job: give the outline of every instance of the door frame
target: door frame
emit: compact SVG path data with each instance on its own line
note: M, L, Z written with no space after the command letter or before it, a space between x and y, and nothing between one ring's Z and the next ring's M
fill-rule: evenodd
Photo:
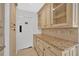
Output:
M10 24L10 33L9 37L10 35L9 39L10 37L9 42L9 50L10 48L9 54L12 56L16 56L16 43L16 39L12 40L14 39L11 39L11 30L12 32L11 28L12 24L11 23L11 19L15 19L16 22L16 10L15 11L11 11L14 9L11 8L15 8L16 9L16 3L11 3L10 6L10 20L9 18ZM14 44L10 42L15 41L15 44ZM12 15L12 12L13 14L15 13L15 17L14 15ZM16 34L16 28L15 30L15 36ZM15 21L15 25L16 27L16 23ZM13 50L14 48L15 50ZM12 46L12 47L11 48L11 46ZM13 12L14 12L14 13L13 13Z

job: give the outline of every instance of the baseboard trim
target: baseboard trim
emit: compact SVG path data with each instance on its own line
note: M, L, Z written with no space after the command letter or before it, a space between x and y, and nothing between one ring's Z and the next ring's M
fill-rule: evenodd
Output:
M31 46L29 46L29 47L21 49L20 48L17 52L21 50L23 50L28 49L33 47Z

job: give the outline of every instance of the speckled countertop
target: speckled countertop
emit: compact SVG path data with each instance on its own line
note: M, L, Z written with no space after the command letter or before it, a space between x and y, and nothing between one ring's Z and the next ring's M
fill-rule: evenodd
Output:
M42 40L48 43L57 48L61 50L65 50L66 48L66 50L72 48L70 47L74 47L74 46L79 44L71 41L70 41L62 39L56 38L57 37L52 37L47 35L41 34L36 34L38 35L34 35L41 40Z

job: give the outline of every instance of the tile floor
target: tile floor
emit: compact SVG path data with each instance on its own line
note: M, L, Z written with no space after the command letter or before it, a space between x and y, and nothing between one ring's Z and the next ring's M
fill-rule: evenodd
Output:
M26 49L22 49L18 51L17 55L20 56L38 56L37 53L34 48L24 48Z

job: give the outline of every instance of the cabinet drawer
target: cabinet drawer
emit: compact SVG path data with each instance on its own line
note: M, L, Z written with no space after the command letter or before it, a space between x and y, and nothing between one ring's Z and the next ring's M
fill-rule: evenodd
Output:
M37 45L42 52L43 52L44 49L43 45L43 41L39 39L37 41Z
M43 56L45 54L39 49L38 45L37 48L36 48L38 56Z
M44 55L47 56L54 56L56 55L52 53L49 49L45 49Z
M36 36L33 36L33 44L34 48L35 48L37 44L37 40Z
M77 46L76 47L76 55L79 56L79 45Z
M45 42L44 44L45 48L46 48L56 55L59 56L61 56L63 51L60 50L47 43Z
M63 51L61 51L58 49L54 47L49 45L47 48L58 56L61 56Z
M64 56L76 56L76 47L75 46L69 49L70 50L65 50L63 53Z

